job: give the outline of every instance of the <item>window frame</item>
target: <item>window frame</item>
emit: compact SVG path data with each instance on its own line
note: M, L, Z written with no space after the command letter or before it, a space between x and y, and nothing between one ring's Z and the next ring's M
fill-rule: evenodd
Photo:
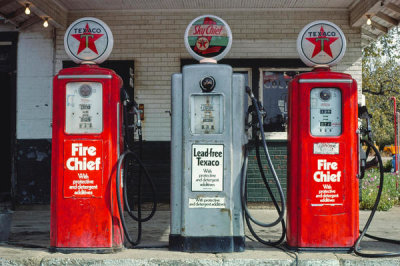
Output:
M243 72L247 72L248 74L248 86L253 89L252 82L253 84L252 79L253 78L252 73L253 69L250 67L232 67L233 73ZM248 106L252 105L251 104L251 100L249 97L248 102Z

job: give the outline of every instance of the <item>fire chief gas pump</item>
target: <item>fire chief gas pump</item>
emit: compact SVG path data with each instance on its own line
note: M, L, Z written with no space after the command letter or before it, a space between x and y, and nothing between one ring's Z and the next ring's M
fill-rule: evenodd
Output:
M120 99L121 78L112 70L98 67L96 64L104 61L110 55L113 45L113 37L111 31L105 23L95 18L83 18L72 23L65 33L64 42L66 52L73 61L82 65L73 68L63 69L54 77L53 92L53 114L51 212L51 249L55 251L68 252L78 251L111 252L123 248L123 235L116 197L116 163L123 147L121 106Z
M314 69L311 72L300 74L293 79L289 86L288 162L287 243L289 247L299 250L308 250L312 249L323 250L339 249L350 250L354 245L359 235L359 185L358 178L359 170L358 159L359 145L357 108L358 104L356 82L350 75L331 71L330 67L338 62L344 56L346 45L346 39L339 27L329 21L317 21L309 24L302 29L297 40L297 49L303 62Z
M225 56L231 47L232 37L228 24L220 18L210 15L195 18L187 28L185 34L185 45L191 55L202 64L185 66L181 73L172 75L172 129L171 152L172 163L171 178L171 224L169 242L169 249L174 250L194 252L224 252L243 251L245 242L242 210L240 198L240 176L244 153L244 146L247 140L244 127L245 123L244 103L245 89L244 76L239 74L233 74L231 66L216 64L217 61Z
M107 59L113 47L113 36L108 26L103 22L95 18L81 18L70 25L65 34L64 43L66 52L75 63L82 63L79 67L63 69L54 77L53 92L53 121L51 207L51 250L63 252L87 252L106 253L119 250L123 247L124 239L133 247L137 247L141 239L141 224L151 219L156 211L156 195L155 186L139 155L132 151L133 139L132 128L138 131L140 151L141 149L141 132L140 113L135 102L129 100L129 95L122 88L122 79L112 70L98 67L97 65ZM141 185L142 173L151 187L153 203L150 213L144 218L141 213ZM137 190L137 215L130 209L127 193L127 179L132 178L134 174L138 181ZM136 240L131 239L123 213L125 208L129 215L138 223ZM131 113L136 117L136 125L130 125L126 116ZM137 163L140 168L138 175L130 171Z

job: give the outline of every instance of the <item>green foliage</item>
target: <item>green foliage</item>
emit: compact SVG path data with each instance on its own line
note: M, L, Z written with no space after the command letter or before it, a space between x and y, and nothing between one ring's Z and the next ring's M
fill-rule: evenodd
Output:
M360 203L360 209L371 210L375 203L379 187L380 177L379 171L377 169L373 169L366 172L363 180L361 180L362 184L362 200ZM384 176L384 185L383 185L381 198L377 210L380 211L387 211L395 205L400 203L400 191L397 189L396 191L396 182L400 182L400 176L390 173L385 173Z
M391 172L393 164L392 166L392 160L388 160L385 162L383 162L383 166L384 172Z
M394 131L393 102L391 99L392 96L396 97L397 105L397 110L399 110L400 94L400 55L397 48L400 47L399 28L396 27L387 34L381 37L377 42L373 42L368 46L363 49L362 67L363 93L366 97L366 103L368 110L373 116L371 122L372 131L374 135L374 139L381 149L385 145L394 144Z

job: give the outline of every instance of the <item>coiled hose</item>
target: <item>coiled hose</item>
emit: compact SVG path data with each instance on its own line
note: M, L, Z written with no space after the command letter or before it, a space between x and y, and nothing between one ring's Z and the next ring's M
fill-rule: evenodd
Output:
M243 167L242 167L241 190L241 200L245 215L246 223L252 235L262 244L273 246L277 246L282 243L285 237L285 224L284 220L285 208L285 198L284 193L270 156L266 142L263 126L262 116L259 107L259 103L252 93L250 88L246 86L246 91L250 97L256 113L264 152L275 183L277 187L281 201L281 207L275 198L269 185L263 169L259 149L259 140L257 136L255 136L255 143L257 162L263 182L267 190L278 213L278 218L274 221L270 223L266 223L259 221L252 216L247 206L247 179L248 157L248 147L246 146ZM254 230L251 222L252 222L261 227L272 227L281 222L282 232L281 236L277 241L263 240Z
M369 150L372 149L377 157L378 161L380 176L380 180L379 187L376 199L370 215L364 227L360 232L359 238L357 240L354 246L354 254L364 257L373 258L392 257L396 257L400 256L400 253L364 253L360 251L361 247L360 246L362 239L365 237L384 242L395 244L400 244L399 240L388 239L374 236L366 233L373 219L381 198L384 182L384 172L382 160L381 156L377 148L368 140L363 139L360 143L367 145L367 157L369 152Z

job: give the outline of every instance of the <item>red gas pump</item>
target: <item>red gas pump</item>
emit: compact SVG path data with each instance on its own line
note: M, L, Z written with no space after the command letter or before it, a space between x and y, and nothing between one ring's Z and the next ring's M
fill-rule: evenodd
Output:
M75 21L68 29L65 36L66 51L75 62L93 64L83 64L74 68L62 69L53 79L53 127L52 150L51 207L51 249L55 251L67 252L80 251L111 252L123 248L123 235L116 197L116 165L123 148L122 129L122 107L120 101L121 78L112 70L99 67L93 63L100 63L106 59L112 50L112 34L106 24L94 18L85 18Z
M301 58L307 65L315 67L312 72L300 74L293 79L289 86L288 160L287 219L287 245L294 249L329 249L352 249L359 235L358 161L358 105L356 81L348 74L332 72L329 67L339 61L343 56L346 42L343 34L337 26L327 21L316 21L308 25L300 32L298 40L298 48Z

